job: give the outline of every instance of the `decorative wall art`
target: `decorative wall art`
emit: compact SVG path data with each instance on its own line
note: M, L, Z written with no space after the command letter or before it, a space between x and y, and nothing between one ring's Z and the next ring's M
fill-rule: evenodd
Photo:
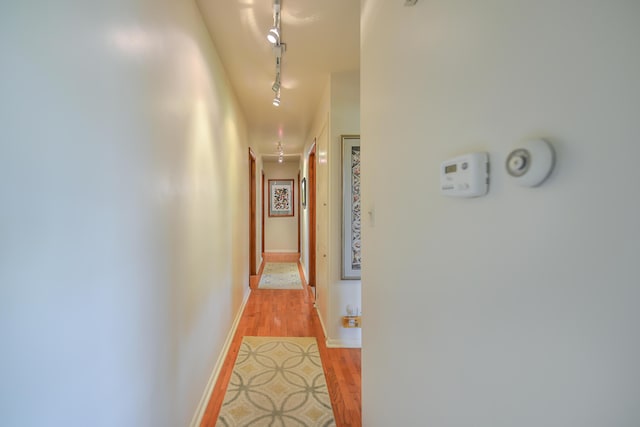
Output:
M302 208L306 208L307 202L307 197L306 182L306 178L303 178L301 182L301 202Z
M269 180L269 217L283 217L294 216L294 179L288 180Z
M361 209L360 186L360 135L342 135L342 173L343 207L342 235L343 239L342 256L342 279L360 280L361 276Z

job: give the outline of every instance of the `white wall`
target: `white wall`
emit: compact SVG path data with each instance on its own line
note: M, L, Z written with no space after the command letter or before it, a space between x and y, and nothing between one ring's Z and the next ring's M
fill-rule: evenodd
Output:
M289 161L281 163L269 161L263 162L263 169L265 173L265 194L263 194L265 218L265 252L282 252L287 253L294 252L298 252L298 217L300 208L299 203L299 189L298 183L299 163ZM269 217L269 180L285 180L290 178L294 183L294 216L286 217Z
M331 300L330 305L331 309L325 323L328 335L328 346L340 346L359 347L361 343L361 329L357 328L346 329L342 327L341 317L347 314L346 309L347 305L361 308L361 280L341 280L342 256L342 142L342 135L360 135L360 70L336 73L331 74L331 120L330 143L328 156L329 160L330 178L329 192L331 224L330 239L330 251L329 281ZM366 150L366 141L362 144Z
M264 231L262 228L262 213L263 199L264 195L262 193L262 173L264 169L262 156L256 153L256 220L256 247L254 257L255 255L257 273L262 262L262 234ZM250 142L254 142L250 135ZM265 186L268 184L265 177Z
M318 229L317 278L316 283L318 311L327 335L327 345L334 347L359 347L361 343L361 329L342 329L341 318L346 314L346 305L361 307L361 285L359 280L341 280L342 202L341 135L357 135L360 131L360 99L359 70L331 74L318 107L304 153L303 175L308 178L308 153L315 139L316 142L317 178L317 217ZM308 273L308 212L305 212L302 223L302 257L305 273Z
M119 0L97 3L64 0L54 6L30 1L6 3L0 14L0 91L3 97L0 106L0 236L0 424L4 426L187 426L193 417L233 319L248 289L248 183L246 127L194 2L157 3Z
M319 102L305 146L303 150L304 155L303 159L302 176L309 179L309 155L315 143L316 181L316 230L323 220L322 201L322 195L317 192L322 189L321 184L325 189L327 180L321 181L323 175L322 166L326 159L326 150L322 139L330 125L329 120L330 99L331 93L331 80L329 76ZM328 305L327 301L328 291L328 284L319 277L322 272L320 265L322 258L322 253L316 249L316 272L314 293L315 297L315 304L326 336L326 329L323 322L327 317ZM309 209L305 209L301 221L301 261L307 281L311 280L309 274ZM316 247L323 236L316 231ZM325 277L327 273L325 267L324 271Z
M362 69L363 209L375 208L375 221L365 221L363 271L363 423L368 426L407 425L452 426L640 426L639 274L640 232L640 192L636 186L640 128L640 54L640 3L625 1L492 0L487 2L435 0L404 8L401 1L364 0L362 14ZM491 187L488 196L475 199L451 199L439 195L438 170L442 160L473 150L488 150L491 160ZM535 189L517 187L502 166L512 145L525 138L539 136L551 139L557 151L557 168L546 183Z
M306 177L309 181L309 155L318 136L323 128L328 126L328 116L330 97L330 79L327 79L327 82L323 90L312 125L303 150L301 177ZM309 228L309 210L308 208L303 211L303 216L301 219L301 262L308 281L309 271L309 236L308 232ZM316 143L316 163L319 156ZM316 188L318 184L316 181Z

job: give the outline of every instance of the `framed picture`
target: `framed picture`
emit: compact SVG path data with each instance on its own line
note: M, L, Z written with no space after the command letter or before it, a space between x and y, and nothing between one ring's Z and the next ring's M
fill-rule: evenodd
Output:
M268 180L269 186L269 217L285 217L294 216L294 179L286 180L272 180Z
M342 267L341 278L347 280L352 279L358 281L361 277L361 209L360 186L360 135L342 135L342 193L343 197L342 208L343 215L342 224Z
M302 179L301 184L301 202L302 208L306 208L307 201L306 192L306 177Z

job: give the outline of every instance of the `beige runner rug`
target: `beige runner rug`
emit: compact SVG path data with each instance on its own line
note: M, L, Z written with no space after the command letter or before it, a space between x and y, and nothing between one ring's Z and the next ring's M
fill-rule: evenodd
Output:
M263 270L261 278L258 287L260 289L303 289L303 288L297 263L277 262L267 262Z
M312 337L244 337L238 354L216 426L310 426L336 426L316 339Z

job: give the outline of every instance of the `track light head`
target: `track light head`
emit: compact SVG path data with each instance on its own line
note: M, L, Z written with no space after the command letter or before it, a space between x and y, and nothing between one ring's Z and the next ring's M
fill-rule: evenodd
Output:
M273 105L277 107L280 105L280 91L278 87L278 91L277 89L276 94L273 100Z
M277 143L278 161L279 163L283 163L284 157L284 149L281 141L278 141Z
M279 30L278 28L274 26L269 31L267 35L267 39L270 43L274 45L278 45L279 43L280 37Z

